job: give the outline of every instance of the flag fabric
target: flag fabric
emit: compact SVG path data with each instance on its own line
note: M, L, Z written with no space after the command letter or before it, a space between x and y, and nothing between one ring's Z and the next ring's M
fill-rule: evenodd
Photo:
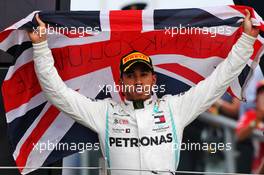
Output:
M165 91L156 92L155 96L160 97L167 93L178 94L185 91L210 75L217 65L226 58L232 47L242 33L243 29L241 25L245 16L245 7L251 11L253 24L264 32L264 22L252 8L243 6L221 6L213 7L182 9L155 10L107 11L39 12L41 18L47 25L48 43L55 60L55 65L61 77L69 87L76 90L90 98L101 98L110 97L117 101L123 100L121 94L110 89L114 84L118 84L119 76L119 61L122 56L134 50L140 51L152 58L155 71L158 76L157 85L165 85ZM25 30L36 27L37 23L34 16L37 12L33 13L6 29L0 33L0 49L14 57L15 62L9 69L2 86L2 91L8 126L8 132L13 151L13 156L22 174L26 174L39 167L44 166L80 150L72 149L56 149L56 145L63 143L94 143L98 141L95 133L77 123L49 103L43 95L34 71L32 44ZM249 76L258 63L263 50L263 39L259 36L254 45L254 53L242 73L231 85L228 92L237 97L242 98L242 93ZM35 146L50 142L54 144L50 149L40 149ZM163 121L161 115L159 122Z

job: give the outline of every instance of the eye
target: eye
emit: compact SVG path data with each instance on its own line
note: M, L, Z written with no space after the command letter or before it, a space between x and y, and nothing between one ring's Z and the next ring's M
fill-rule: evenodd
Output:
M127 78L132 78L133 74L132 73L128 73L127 75L126 73Z
M143 77L147 76L149 74L146 72L142 72L141 75Z

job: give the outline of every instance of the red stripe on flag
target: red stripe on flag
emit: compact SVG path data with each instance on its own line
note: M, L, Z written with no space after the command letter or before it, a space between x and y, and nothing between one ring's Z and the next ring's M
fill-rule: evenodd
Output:
M33 62L28 62L30 63L25 64L18 69L14 74L11 79L7 80L5 80L2 84L2 92L4 103L6 113L12 110L29 101L30 99L41 91L41 89L38 83L33 66Z
M227 91L231 96L239 98L234 94L234 93L230 87L228 87Z
M181 76L191 81L196 84L201 81L204 80L204 77L190 69L179 64L175 63L173 64L164 64L156 65L156 66L169 71Z
M256 40L256 42L254 44L254 51L250 59L253 60L255 59L260 50L263 46L263 44L260 40Z
M127 10L123 11L117 10L119 11L110 11L110 23L111 31L114 32L119 31L123 32L132 31L141 31L142 29L142 11L140 10Z
M0 33L0 42L4 41L9 35L13 30L7 30Z
M58 109L53 106L51 106L40 120L36 127L34 129L26 140L23 144L20 150L19 149L19 154L16 160L16 163L18 167L23 167L25 166L29 155L33 149L34 147L34 145L36 145L45 132L51 125L53 122L57 117L60 112ZM22 171L24 169L22 168L18 170Z
M250 11L251 15L251 17L256 18L255 16L254 9L252 7L239 5L230 5L228 6L240 12L241 14L246 15L245 10L246 9L248 9Z
M131 39L132 41L136 38L140 37L143 26L142 25L142 11L140 10L126 10L124 11L110 11L109 18L110 16L110 20L111 38L109 44L114 43L113 46L116 46L116 48L111 47L110 49L119 51L119 53L115 58L113 64L111 64L111 68L115 84L119 84L120 79L119 64L121 57L132 51L130 47L126 47L132 44ZM123 101L123 97L124 98L121 92L118 93ZM122 41L119 44L115 41ZM126 42L130 44L125 44Z

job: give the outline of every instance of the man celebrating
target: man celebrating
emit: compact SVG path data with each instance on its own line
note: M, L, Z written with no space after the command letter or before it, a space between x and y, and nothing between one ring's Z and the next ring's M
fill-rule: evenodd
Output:
M115 169L126 169L125 171L117 170L112 170L111 173L115 175L123 174L130 175L140 174L143 175L162 173L167 175L169 171L175 171L178 165L183 129L187 125L208 108L218 99L222 96L231 83L241 72L253 52L253 46L259 31L253 27L250 18L250 12L246 9L246 16L244 22L244 32L232 49L225 61L218 65L214 72L207 78L188 91L184 94L174 96L167 95L160 99L154 100L151 95L149 87L153 87L156 82L156 76L153 69L151 58L139 52L133 52L121 58L120 65L120 85L123 86L124 101L120 103L116 103L110 99L100 100L92 100L67 87L59 76L55 67L52 53L48 47L46 35L41 35L45 29L45 25L37 15L36 18L38 22L40 31L37 33L30 32L29 36L33 43L35 71L42 89L48 101L67 114L78 122L98 133L99 138L103 154L106 158L109 167ZM136 169L145 171L131 171Z

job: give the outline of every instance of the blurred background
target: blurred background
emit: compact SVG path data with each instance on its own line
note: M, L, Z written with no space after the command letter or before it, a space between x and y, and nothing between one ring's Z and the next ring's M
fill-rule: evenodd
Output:
M225 172L249 173L256 172L261 165L264 155L263 133L264 129L262 121L258 123L254 122L256 118L256 108L258 96L261 96L264 85L260 83L263 78L262 72L258 66L245 93L249 101L245 103L233 98L226 94L205 113L185 129L184 134L183 142L190 143L231 143L232 151L216 151L212 150L206 151L182 151L180 163L178 170L186 171ZM264 18L264 7L263 0L257 0L253 1L245 0L158 0L104 0L91 1L83 0L48 0L44 1L38 0L0 0L0 30L2 30L24 17L33 11L38 10L60 11L81 10L118 10L141 9L156 9L181 8L224 5L236 4L249 6L253 7L262 18ZM55 163L49 166L104 166L104 161L100 159L101 155L99 151L90 151L82 154L77 153ZM8 142L7 129L2 99L1 97L0 124L0 166L15 166L10 147ZM57 175L61 174L66 175L78 174L83 175L99 174L99 171L77 170L38 170L29 174L33 175L37 174L50 175ZM8 68L12 63L12 58L0 51L0 80L2 84ZM0 169L0 175L19 175L18 170L6 170Z

